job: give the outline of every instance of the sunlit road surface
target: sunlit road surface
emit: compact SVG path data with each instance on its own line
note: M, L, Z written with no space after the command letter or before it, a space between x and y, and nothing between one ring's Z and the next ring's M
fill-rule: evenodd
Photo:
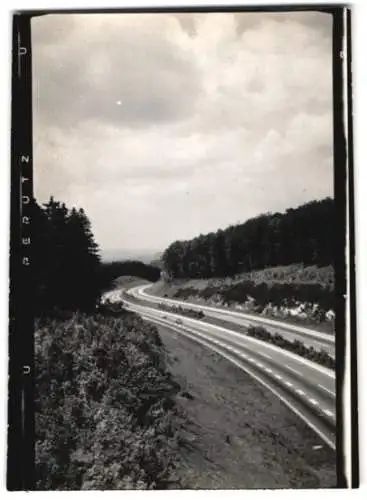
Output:
M335 430L336 426L335 403L335 372L273 345L247 336L225 327L214 325L173 313L153 308L148 305L138 304L132 301L121 298L121 291L115 290L109 297L114 302L122 300L126 308L139 314L146 320L158 325L167 327L176 332L217 352L244 371L248 373L274 394L315 431L326 444L335 450ZM141 299L142 295L137 293L140 288L133 288L131 293Z
M277 333L282 335L286 339L290 341L297 340L303 342L305 346L312 347L317 350L325 350L331 357L335 357L335 335L324 333L300 326L287 323L267 318L259 317L236 311L221 309L209 306L183 301L158 297L147 293L147 289L151 285L143 285L131 289L126 292L132 296L141 300L157 304L162 303L173 306L178 306L198 310L202 310L206 316L226 321L242 327L255 326L262 326L266 328L269 333L273 334Z

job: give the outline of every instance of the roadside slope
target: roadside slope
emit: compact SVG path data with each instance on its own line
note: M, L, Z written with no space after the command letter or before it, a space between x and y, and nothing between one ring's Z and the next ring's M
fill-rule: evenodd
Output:
M293 324L307 326L325 333L334 333L334 272L332 266L321 267L313 266L303 266L303 264L294 264L287 266L280 266L244 273L231 277L200 279L162 279L151 286L149 293L159 297L182 300L210 306L228 308L255 315L276 319Z
M155 327L145 322L137 315L127 312L114 314L113 310L105 308L101 314L65 313L60 318L42 318L37 320L35 336L35 364L36 368L35 391L35 466L37 490L101 490L156 489L179 488L175 466L178 455L178 440L180 424L173 397L180 389L166 367L161 340Z

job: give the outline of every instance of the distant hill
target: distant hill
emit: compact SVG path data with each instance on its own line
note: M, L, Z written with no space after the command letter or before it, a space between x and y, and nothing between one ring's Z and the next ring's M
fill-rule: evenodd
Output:
M131 249L109 249L105 250L102 250L102 261L105 262L124 261L129 260L140 261L146 264L150 264L153 260L158 260L161 258L162 252L158 252L157 250Z
M149 264L146 264L140 261L134 260L126 260L124 261L103 262L101 265L101 281L103 289L109 289L112 282L121 277L138 278L151 282L159 280L161 274L160 269Z

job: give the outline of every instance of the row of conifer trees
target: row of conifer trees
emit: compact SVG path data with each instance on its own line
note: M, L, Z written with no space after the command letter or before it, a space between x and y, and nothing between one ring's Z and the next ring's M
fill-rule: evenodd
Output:
M57 309L72 310L88 310L94 308L100 293L100 259L99 250L91 230L91 224L83 209L67 208L65 204L56 201L51 197L48 203L41 205L34 201L34 209L32 235L32 266L35 294L35 309L37 313L45 313Z
M199 236L190 240L174 242L166 249L162 257L165 270L169 277L182 279L220 277L232 276L239 273L262 269L269 267L298 263L321 266L333 265L335 257L335 221L334 202L330 197L319 201L313 201L300 206L295 209L289 209L284 213L273 213L263 214L248 220L241 224L230 226L225 229Z

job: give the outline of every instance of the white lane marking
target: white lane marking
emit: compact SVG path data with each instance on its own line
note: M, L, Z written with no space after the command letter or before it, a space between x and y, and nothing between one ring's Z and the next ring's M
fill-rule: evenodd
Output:
M265 368L265 371L268 373L272 373L272 369L268 368Z
M334 417L335 415L336 414L332 411L327 409L322 409L323 412L330 417Z
M287 385L289 387L293 387L293 384L291 382L287 381L286 380L285 385Z
M279 379L277 380L282 380L282 376L278 375L280 374L275 374L275 378Z
M295 373L303 377L303 375L297 370L293 368L287 364L285 366L286 368L294 373Z
M256 361L254 359L250 357L249 360L249 361L254 363Z
M223 327L220 327L216 325L207 325L211 328L239 338L243 341L245 340L248 342L259 345L269 350L272 350L286 357L293 359L302 364L331 378L335 378L335 372L322 366L317 364L291 352L278 347L255 338L246 336L243 335ZM190 318L186 318L187 323L192 323L196 326L203 326L203 323L201 321ZM156 310L146 306L139 306L149 311L154 311ZM174 317L180 318L181 316L174 313L167 313Z
M310 398L308 399L311 404L315 406L319 405L318 401L312 398Z
M271 359L273 358L269 355L264 353L261 353L261 355L269 359Z
M262 364L258 362L257 361L256 366L257 366L261 368L263 368L263 364Z
M302 396L306 395L305 394L305 392L303 390L299 389L296 390L297 394L298 394Z
M327 388L321 384L318 383L317 385L322 389L330 394L330 395L335 396L336 396L335 392L332 391Z
M284 397L275 389L273 388L260 377L255 374L249 369L241 364L236 360L232 358L225 353L194 335L188 334L185 330L181 329L180 330L176 328L179 333L184 335L199 343L206 345L210 349L216 352L226 359L234 364L242 370L247 372L255 379L258 381L271 392L275 395L289 408L323 439L329 446L331 448L334 450L336 449L334 442L330 439L314 424L306 417L291 403ZM153 317L153 321L154 321L158 324L162 322ZM303 393L303 391L298 390L297 392Z
M323 445L315 445L313 446L312 447L313 450L318 450L323 448Z

